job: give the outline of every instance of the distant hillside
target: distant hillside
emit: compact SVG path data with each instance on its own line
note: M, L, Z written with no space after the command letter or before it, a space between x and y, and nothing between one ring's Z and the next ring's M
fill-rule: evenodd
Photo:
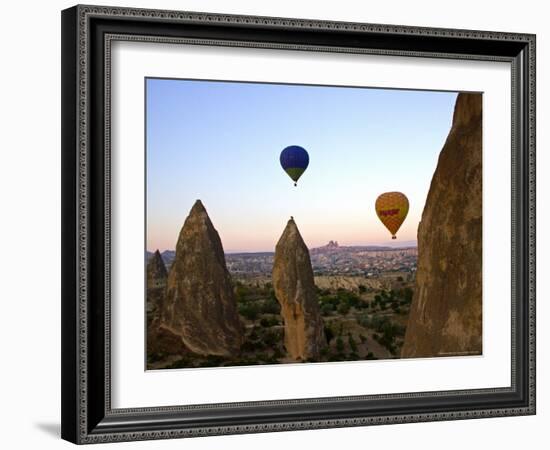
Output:
M374 274L387 271L397 271L410 272L416 270L417 250L416 246L407 246L395 248L387 246L340 246L337 241L330 241L327 245L310 249L311 261L315 275L361 275ZM273 265L274 252L252 252L250 253L226 253L225 256L228 269L231 273L238 275L270 275ZM161 255L165 264L169 269L175 257L175 250L165 250ZM152 252L147 252L148 259L152 256Z

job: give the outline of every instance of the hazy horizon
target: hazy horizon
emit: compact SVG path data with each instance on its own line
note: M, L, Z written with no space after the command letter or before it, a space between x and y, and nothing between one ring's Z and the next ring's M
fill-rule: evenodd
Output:
M395 249L406 248L413 248L417 247L417 241L406 241L398 243L394 241L387 242L386 244L382 243L372 244L368 243L362 244L357 244L343 245L337 240L333 240L339 243L339 247L390 247ZM228 254L267 253L275 253L275 248L270 249L251 250L234 250L230 249L228 250L224 249L224 254ZM161 253L167 251L175 251L175 245L174 248L158 249ZM154 253L157 249L153 249L147 248L146 251L150 253ZM320 246L312 247L308 247L309 251L316 248L323 247L323 245ZM328 242L324 244L326 246Z
M340 246L365 245L401 247L416 241L417 228L440 151L449 132L457 93L445 92L182 80L146 79L147 247L149 251L173 250L183 223L196 199L201 199L221 239L226 253L272 252L290 216L294 217L308 248L322 247L331 240L338 241ZM380 193L394 190L406 193L410 204L409 214L394 240L375 215L374 202ZM279 154L287 145L301 145L309 152L310 164L295 188L279 164Z

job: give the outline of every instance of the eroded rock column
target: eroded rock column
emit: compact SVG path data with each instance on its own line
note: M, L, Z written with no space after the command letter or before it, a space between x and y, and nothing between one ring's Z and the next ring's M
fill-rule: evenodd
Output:
M233 356L237 354L243 341L243 332L239 319L236 302L229 273L227 269L221 240L200 200L197 200L185 221L178 239L175 258L169 272L166 293L161 313L161 327L180 337L186 347L192 352L203 355Z
M312 268L308 249L300 234L295 222L292 218L288 223L276 246L273 271L273 284L276 297L281 305L281 312L284 322L284 342L288 353L293 359L300 360L315 359L319 357L320 350L327 345L326 341L315 288Z
M456 102L452 127L439 157L418 230L418 266L416 280L416 287L402 352L402 357L419 357L480 354L482 349L482 94L459 94Z

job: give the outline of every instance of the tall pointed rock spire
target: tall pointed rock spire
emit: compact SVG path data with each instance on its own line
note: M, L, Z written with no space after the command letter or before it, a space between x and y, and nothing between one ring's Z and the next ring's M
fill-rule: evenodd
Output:
M236 302L229 273L227 269L221 240L210 219L201 201L197 200L185 221L178 239L175 258L169 272L165 300L161 314L161 326L180 337L187 348L196 354L228 356L238 353L243 340L243 332L239 319Z
M292 217L288 222L285 229L276 246L273 270L273 284L276 297L281 305L281 311L284 321L284 338L285 346L290 356L297 360L306 360L312 358L318 358L320 350L326 346L323 324L319 309L309 251L301 236L295 221Z

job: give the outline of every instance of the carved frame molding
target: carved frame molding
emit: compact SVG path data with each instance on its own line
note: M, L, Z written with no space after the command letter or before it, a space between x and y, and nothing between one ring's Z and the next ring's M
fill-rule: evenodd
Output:
M62 436L76 444L261 432L535 414L535 35L524 34L342 22L79 5L63 12L62 87L63 124L62 135L63 238L62 259ZM220 404L124 409L112 409L110 398L110 130L110 87L111 43L118 40L181 44L253 47L257 48L497 61L506 61L512 64L512 335L512 385L508 388L484 389Z

